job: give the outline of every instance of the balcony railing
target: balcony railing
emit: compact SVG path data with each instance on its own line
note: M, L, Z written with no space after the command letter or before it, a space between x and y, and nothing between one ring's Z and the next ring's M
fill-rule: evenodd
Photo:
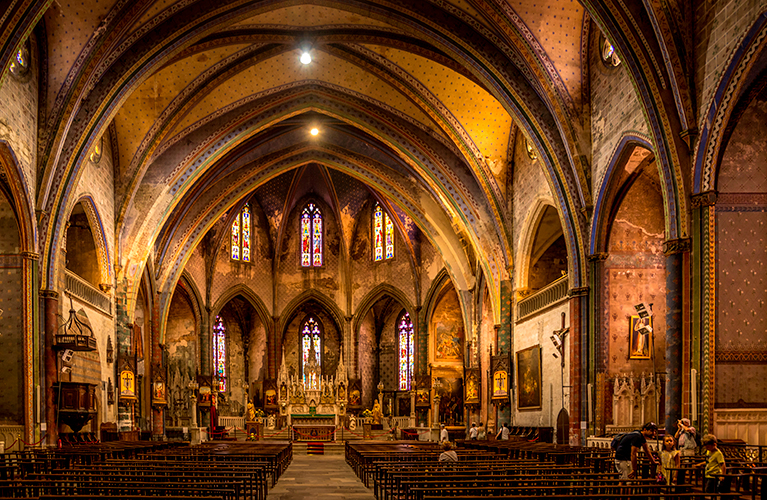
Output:
M525 318L549 307L567 298L568 287L569 283L567 274L549 284L537 291L532 295L521 300L517 304L517 322Z
M112 314L111 296L105 294L86 281L75 274L67 270L65 274L66 281L65 282L66 291L76 297L108 315Z

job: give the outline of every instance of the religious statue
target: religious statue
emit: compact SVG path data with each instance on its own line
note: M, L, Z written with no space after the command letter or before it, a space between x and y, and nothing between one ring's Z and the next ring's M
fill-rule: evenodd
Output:
M343 383L341 383L338 388L338 397L337 399L342 401L346 398L346 394L345 387Z
M356 422L356 418L354 414L350 414L349 417L349 430L354 431L356 428L357 423Z
M252 402L248 401L247 406L247 421L252 422L254 422L256 418L256 415L254 406Z
M274 430L276 426L276 417L274 413L270 413L267 418L267 429L272 430Z
M378 401L375 401L372 411L373 424L381 424L382 422L382 413L380 405Z
M287 400L287 388L285 383L283 382L280 387L279 400L283 401Z

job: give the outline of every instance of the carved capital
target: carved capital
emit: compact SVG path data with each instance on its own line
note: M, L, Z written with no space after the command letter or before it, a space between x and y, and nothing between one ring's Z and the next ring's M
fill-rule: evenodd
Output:
M568 295L571 297L587 296L589 292L590 288L587 286L583 286L585 287L580 287L572 288L568 291Z
M691 239L687 238L681 238L683 239L668 240L664 242L663 247L663 253L667 256L680 253L687 253L691 251Z
M102 292L107 293L108 293L112 290L113 286L111 283L101 283L100 285L99 283L99 288Z
M691 197L691 207L693 209L702 207L715 205L717 200L717 191L707 191L707 192L696 194Z
M22 252L21 255L23 259L31 260L35 261L39 260L40 256L40 254L33 252Z
M595 253L588 256L588 260L592 262L595 262L602 261L606 260L609 255L607 252L597 252L599 253Z
M39 293L40 297L48 299L57 299L59 295L59 294L56 290L41 289Z

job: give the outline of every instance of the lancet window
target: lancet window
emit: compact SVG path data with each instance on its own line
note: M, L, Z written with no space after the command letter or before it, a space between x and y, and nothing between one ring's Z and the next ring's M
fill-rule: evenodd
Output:
M251 262L251 212L247 203L242 209L232 224L231 231L231 259L247 263Z
M392 220L379 204L376 204L373 214L374 255L373 257L375 262L391 259L394 255L394 226Z
M313 203L308 203L302 213L300 221L301 241L301 263L302 267L318 267L323 265L323 218L320 209Z
M319 388L321 369L322 335L319 324L313 317L309 317L304 323L301 332L302 366L302 375L305 387L310 388Z
M216 316L216 320L213 329L213 345L214 365L217 378L219 382L219 392L225 392L227 387L226 356L226 329L223 320L220 316Z
M411 382L414 371L414 331L413 324L408 313L404 312L401 316L398 325L399 365L398 380L399 378L399 390L406 391L411 389Z

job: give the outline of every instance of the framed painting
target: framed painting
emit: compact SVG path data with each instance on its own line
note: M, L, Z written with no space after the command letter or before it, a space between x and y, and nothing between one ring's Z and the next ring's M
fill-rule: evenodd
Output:
M644 318L638 315L630 317L629 328L629 359L650 359L650 347L652 343L652 334L653 330L652 323L652 315Z
M541 409L542 405L541 382L541 349L540 344L520 351L516 352L517 368L518 410L534 410Z
M509 382L510 360L508 354L499 353L501 354L491 357L492 383L490 389L491 400L496 403L504 404L508 402L510 386Z
M464 388L465 386L464 400L465 404L480 404L481 371L477 368L470 368L465 370L465 375Z

